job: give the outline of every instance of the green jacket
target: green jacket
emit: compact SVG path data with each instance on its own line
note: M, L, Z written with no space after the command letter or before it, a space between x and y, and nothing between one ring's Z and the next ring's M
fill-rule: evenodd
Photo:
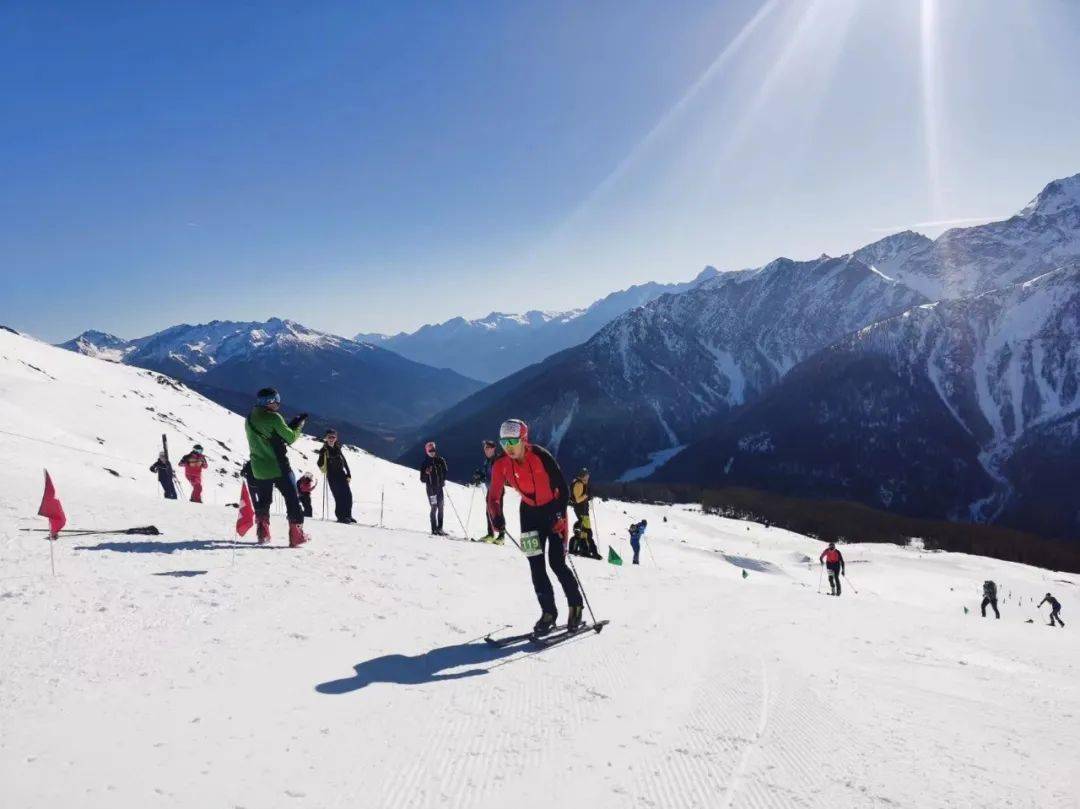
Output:
M249 447L251 467L253 475L257 480L266 480L281 477L289 473L291 469L286 456L286 446L295 442L302 433L302 429L294 429L288 426L281 415L262 407L255 407L246 420L246 431Z

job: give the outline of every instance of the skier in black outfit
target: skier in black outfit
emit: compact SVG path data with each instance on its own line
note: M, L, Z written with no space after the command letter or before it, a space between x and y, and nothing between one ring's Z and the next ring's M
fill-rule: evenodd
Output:
M448 468L445 460L437 454L437 449L434 441L430 441L425 444L426 457L420 468L420 480L425 483L430 509L431 535L436 536L447 536L443 529L444 487L446 480Z
M157 461L150 467L150 471L156 473L166 499L177 499L177 493L173 481L174 473L172 468L164 451L159 454Z
M981 613L982 617L986 617L986 609L988 605L991 606L997 619L1000 619L1000 614L997 602L997 588L995 583L991 580L985 580L983 586L983 599L981 605Z
M1051 612L1049 625L1054 626L1056 621L1063 629L1065 625L1060 616L1061 604L1048 592L1038 606L1039 608L1045 603L1049 604L1051 608Z
M841 596L841 577L845 572L845 563L841 552L836 548L834 543L830 542L826 550L822 552L819 558L819 562L825 564L828 571L828 576L832 596Z
M323 445L318 452L318 465L326 479L335 501L335 513L337 521L341 523L355 523L352 513L353 498L350 485L351 475L347 460L339 443L336 430L329 429L324 436Z

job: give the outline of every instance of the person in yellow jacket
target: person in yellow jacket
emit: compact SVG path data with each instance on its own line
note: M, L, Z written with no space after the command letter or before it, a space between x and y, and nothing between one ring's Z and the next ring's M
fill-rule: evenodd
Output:
M589 471L583 468L574 479L571 485L570 502L576 516L576 520L574 524L574 535L570 542L569 552L573 554L597 559L601 558L593 537L590 514Z

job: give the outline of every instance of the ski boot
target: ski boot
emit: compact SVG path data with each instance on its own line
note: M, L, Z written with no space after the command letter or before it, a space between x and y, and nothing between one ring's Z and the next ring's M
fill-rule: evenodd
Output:
M477 540L485 543L490 543L494 542L495 538L494 534L488 533Z
M303 527L301 523L290 523L289 528L289 547L294 548L304 544L310 540L310 537L303 531Z
M567 624L567 632L573 632L579 630L584 626L583 615L583 606L570 606Z
M269 515L256 515L257 539L257 544L262 545L268 544L271 538L270 525L270 520Z
M492 540L493 544L501 546L505 544L505 533L506 532L502 531Z
M544 612L534 626L533 634L537 636L542 636L550 633L556 625L557 615L553 613Z

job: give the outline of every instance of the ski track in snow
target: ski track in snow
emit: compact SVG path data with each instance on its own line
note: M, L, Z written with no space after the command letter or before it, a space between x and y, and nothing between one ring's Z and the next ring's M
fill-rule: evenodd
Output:
M886 546L845 545L853 590L838 600L817 594L820 543L779 529L705 515L692 508L597 502L597 541L630 558L625 528L632 520L649 519L641 566L574 560L593 606L612 625L551 648L495 650L481 639L491 629L530 626L537 615L526 564L514 549L426 537L427 505L415 472L357 452L350 455L359 521L376 524L385 491L384 529L311 522L312 543L297 551L283 548L284 518L272 518L275 540L267 549L233 537L236 463L243 457L243 420L151 376L0 333L0 424L0 470L0 773L4 807L386 807L390 809L585 806L601 809L836 809L872 807L1076 807L1080 655L1073 627L1051 631L1033 605L1050 588L1063 602L1066 623L1077 613L1080 578L987 559ZM149 471L164 428L178 457L186 439L219 448L208 472L206 505L164 502ZM54 547L58 576L51 577L45 541L18 528L37 527L42 465L50 468L73 527L157 524L161 537L65 537ZM977 618L981 581L994 577L1003 595L1001 622ZM452 487L463 517L474 491ZM161 423L159 413L180 415L184 428ZM508 495L510 531L517 532L513 497ZM476 510L469 531L482 530L482 511Z

